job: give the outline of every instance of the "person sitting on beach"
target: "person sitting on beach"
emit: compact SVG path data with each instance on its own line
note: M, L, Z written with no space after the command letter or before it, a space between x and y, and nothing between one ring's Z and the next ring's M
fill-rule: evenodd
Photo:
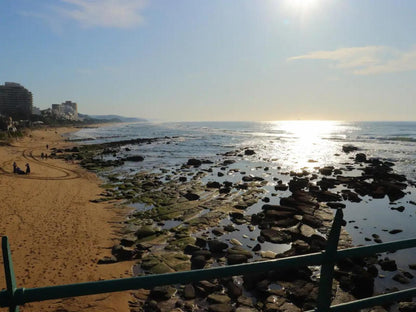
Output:
M18 167L16 167L16 173L19 174L25 174L25 171L24 171Z
M13 162L13 173L17 173L17 166L16 162Z
M41 155L41 159L44 159L44 153L42 151Z
M29 174L30 172L30 167L28 163L26 163L25 167L26 165L26 174Z

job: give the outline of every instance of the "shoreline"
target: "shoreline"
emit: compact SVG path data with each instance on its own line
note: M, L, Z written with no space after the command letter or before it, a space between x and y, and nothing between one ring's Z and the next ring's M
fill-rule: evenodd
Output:
M72 127L32 129L22 138L17 139L0 149L0 194L2 201L0 212L0 235L8 235L18 287L28 288L67 284L125 277L131 277L132 261L103 265L97 265L98 260L111 254L111 248L118 241L119 233L128 211L117 207L112 203L94 203L90 201L98 197L103 190L99 186L103 183L95 174L84 169L80 165L58 159L41 159L41 153L50 153L51 148L63 148L74 145L74 142L66 142L63 134L80 130ZM21 307L21 311L54 311L58 310L109 311L129 311L128 303L130 296L130 292L124 292L47 301L36 303L29 303ZM25 163L29 163L31 170L30 175L21 175L13 174L12 165L14 161L23 169ZM4 271L0 270L1 287L5 288ZM45 149L48 143L49 150Z

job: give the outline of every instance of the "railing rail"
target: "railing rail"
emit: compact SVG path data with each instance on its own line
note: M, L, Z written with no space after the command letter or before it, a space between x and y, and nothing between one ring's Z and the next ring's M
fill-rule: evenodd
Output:
M361 257L377 253L416 247L416 239L410 239L374 245L337 250L343 215L340 209L336 213L333 224L330 231L326 250L321 252L273 260L211 268L163 274L82 283L34 288L17 288L14 273L10 249L7 237L2 237L2 246L7 289L0 292L0 307L9 307L9 311L19 311L19 306L31 302L121 291L140 289L150 289L157 286L182 283L181 284L222 277L242 275L253 272L262 272L292 267L315 265L321 265L321 273L317 305L315 312L338 311L350 311L382 304L388 302L397 301L401 299L416 296L416 288L404 290L331 306L331 290L333 278L334 265L340 259L357 256Z

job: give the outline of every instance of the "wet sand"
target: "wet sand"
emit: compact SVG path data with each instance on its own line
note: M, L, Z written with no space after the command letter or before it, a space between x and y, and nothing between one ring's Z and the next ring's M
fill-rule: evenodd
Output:
M50 154L50 149L68 146L61 134L78 130L74 128L49 128L31 131L23 138L13 141L10 146L0 146L0 236L8 235L18 287L30 288L93 281L131 276L131 262L119 262L114 264L98 265L97 261L105 256L111 256L111 248L115 243L120 224L127 212L111 203L93 203L89 201L98 197L102 190L99 186L101 182L96 176L75 164L56 159L40 159L41 152ZM29 303L22 307L20 311L128 311L129 292L116 293L47 301L39 303ZM29 163L32 171L29 175L14 175L12 165L14 160L21 169L25 169L25 164ZM2 267L0 273L0 288L5 289L4 272ZM45 149L48 143L49 150Z

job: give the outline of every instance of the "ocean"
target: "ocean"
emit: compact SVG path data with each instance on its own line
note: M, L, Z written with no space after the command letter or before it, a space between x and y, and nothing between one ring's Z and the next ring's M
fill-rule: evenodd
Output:
M127 175L140 171L158 172L162 170L179 168L191 158L203 159L215 162L228 152L246 148L255 150L255 156L248 158L242 158L240 162L231 166L255 175L261 175L267 178L266 195L273 193L273 179L274 175L286 183L290 180L290 175L281 175L281 172L299 172L303 170L313 173L325 166L344 167L353 162L352 158L354 153L349 154L342 152L342 145L354 145L369 158L374 157L389 161L395 164L394 171L405 175L410 182L404 197L392 203L386 198L376 199L364 195L359 203L345 202L347 206L344 210L344 218L347 222L346 229L350 235L354 245L363 245L374 244L373 237L377 236L384 242L416 237L416 229L414 222L416 215L416 192L414 184L416 180L416 122L355 122L333 121L276 121L274 122L171 122L167 123L147 122L112 125L99 128L87 128L71 134L70 140L81 140L85 144L108 142L139 138L163 138L150 144L128 146L124 155L140 155L144 157L144 162L126 162L122 167L114 169ZM409 271L408 264L415 263L416 249L408 249L384 255L396 261L399 268ZM408 287L390 280L395 273L381 271L376 282L376 291L382 291L394 287L401 289ZM204 177L204 181L229 181L234 182L242 177L231 174L221 177L217 177L215 169L211 176ZM257 203L247 209L246 214L258 212L261 208L262 203ZM392 235L388 232L393 229L401 229L400 233ZM342 173L346 175L361 174L354 171ZM405 207L402 212L390 208ZM414 277L409 285L415 286L416 282ZM266 167L271 169L266 172L262 169ZM291 195L289 191L281 196Z

